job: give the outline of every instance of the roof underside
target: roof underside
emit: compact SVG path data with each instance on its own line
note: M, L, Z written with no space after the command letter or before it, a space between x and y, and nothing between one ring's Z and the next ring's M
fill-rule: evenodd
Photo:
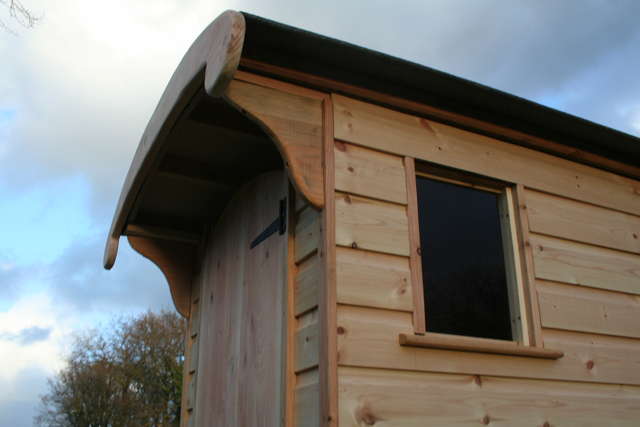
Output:
M274 145L260 128L228 104L217 98L211 98L202 91L194 99L174 128L167 139L165 151L155 172L150 174L128 218L126 223L147 227L155 227L193 235L195 240L203 231L203 227L214 223L235 191L243 184L256 175L282 167L282 162Z
M360 87L475 118L546 139L634 166L640 165L640 139L633 136L458 77L374 51L244 13L246 24L246 36L243 51L243 57Z

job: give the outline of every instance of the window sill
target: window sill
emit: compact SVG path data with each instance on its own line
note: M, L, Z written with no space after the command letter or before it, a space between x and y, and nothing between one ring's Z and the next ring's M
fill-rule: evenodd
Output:
M564 356L564 352L560 351L536 347L530 347L521 345L515 342L481 338L432 333L428 333L425 335L413 335L401 333L399 336L399 344L403 346L462 351L528 357L547 359L558 359Z

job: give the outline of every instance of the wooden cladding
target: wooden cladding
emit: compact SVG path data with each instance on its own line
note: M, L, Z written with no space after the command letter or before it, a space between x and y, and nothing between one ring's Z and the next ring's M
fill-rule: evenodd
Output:
M335 137L340 140L402 156L408 156L509 182L519 183L531 188L633 214L640 215L640 182L591 167L473 133L419 117L413 116L338 95L333 95L334 105Z
M409 256L409 239L406 207L399 205L342 193L337 193L335 202L336 208L336 243L341 246L357 248L392 254Z
M527 191L527 203L531 230L537 233L549 235L603 247L640 254L640 217L595 206L535 191Z
M322 157L322 138L323 124L322 101L315 96L308 96L237 80L233 80L226 90L225 97L229 102L258 122L263 127L278 146L294 184L308 202L320 209L324 204Z
M411 277L408 258L347 248L338 248L336 252L337 276L337 298L339 303L371 307L400 310L409 312L413 312L413 303Z
M337 317L340 425L420 425L426 422L445 425L487 424L578 425L634 425L640 416L640 329L640 183L624 177L438 123L333 94L336 168ZM523 313L523 341L534 346L506 342L512 349L537 352L536 356L562 357L556 360L484 352L477 345L464 349L426 343L433 335L418 336L415 314L421 310L415 296L399 291L415 282L416 270L410 258L420 244L412 243L411 182L415 173L408 166L416 159L512 184L508 193L515 212L509 220L510 231L521 236L511 244L520 261L515 272L525 287L518 288L518 303ZM456 346L468 338L453 337ZM399 336L405 336L405 345L399 345Z
M422 371L484 375L493 375L517 378L531 378L619 384L640 384L640 372L637 368L637 361L640 354L640 341L627 338L543 329L546 347L565 353L559 360L550 360L474 352L399 346L398 333L413 334L412 314L398 311L340 305L338 309L338 346L339 362L341 366L356 366L404 371Z
M486 425L551 426L599 427L603 425L636 426L640 415L640 391L638 387L630 386L585 384L473 375L451 375L432 373L401 372L385 370L345 367L339 369L341 394L340 417L343 426L385 425L403 427L426 425L451 426Z
M405 188L405 170L402 157L394 156L383 153L336 141L335 146L336 190L381 200L403 204L407 204L407 196Z
M546 236L532 234L530 240L534 255L535 272L536 278L637 294L640 294L640 256L625 253Z
M640 296L619 293L549 282L538 282L538 290L540 297L540 306L542 323L544 327L636 338L640 338Z

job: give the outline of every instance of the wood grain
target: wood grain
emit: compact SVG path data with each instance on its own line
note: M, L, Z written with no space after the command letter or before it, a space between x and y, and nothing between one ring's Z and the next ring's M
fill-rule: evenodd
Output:
M274 235L253 249L249 249L250 240L273 221L273 211L288 192L284 172L279 171L260 176L243 187L232 200L211 232L217 239L209 239L203 261L201 289L201 325L207 325L199 332L198 385L195 409L195 425L249 425L280 426L284 415L286 396L285 355L283 350L286 297L287 235Z
M343 246L365 249L392 254L408 256L410 252L409 245L409 234L406 207L342 193L336 193L335 207L336 217L336 244Z
M530 238L530 243L533 250L536 278L630 293L640 294L640 256L636 255L545 236L532 234Z
M382 92L355 86L342 82L288 68L281 67L247 58L242 58L241 63L244 68L252 70L262 74L266 73L270 75L294 81L330 92L347 94L360 99L367 99L380 105L389 106L418 115L432 117L446 123L453 123L467 129L472 129L482 134L491 135L495 137L512 143L555 154L561 157L608 170L640 180L640 167L601 156L597 154L509 128L461 114L450 112L437 107L416 102L390 95Z
M295 291L294 312L295 316L299 316L304 313L318 306L318 295L322 277L321 272L321 262L318 256L313 256L308 258L299 265L295 280Z
M626 294L557 283L538 281L537 285L540 301L540 308L543 326L549 328L640 338L640 296Z
M395 154L408 156L514 183L521 183L528 187L630 213L640 215L640 182L587 166L432 121L334 94L335 116L335 134L337 139Z
M320 427L321 425L320 421L321 417L319 401L319 390L320 386L318 382L317 382L297 387L295 395L295 412L294 425L297 427Z
M225 98L233 105L258 123L274 141L284 159L292 181L297 190L315 207L320 208L324 205L323 172L322 163L322 100L298 95L237 80L233 80L226 90Z
M321 242L321 231L320 233L321 218L319 212L310 206L301 211L298 215L295 228L295 262L299 263L308 257L317 252Z
M639 359L634 357L640 349L640 341L614 337L582 334L585 340L572 339L565 341L551 339L545 347L565 352L565 357L553 361L512 356L399 346L398 333L413 334L411 313L340 305L338 309L338 346L340 366L355 366L386 369L490 375L520 378L532 378L587 382L630 384L640 384L640 373L637 369ZM556 332L544 329L545 336L560 337ZM589 369L589 359L598 363L597 368ZM635 348L635 352L628 352L628 358L624 356L624 348ZM612 344L612 354L608 356L607 347Z
M541 347L542 340L539 307L535 284L534 259L530 239L530 230L525 189L522 184L518 184L511 188L511 194L515 211L514 215L516 222L516 227L518 236L517 241L520 265L519 266L522 276L522 291L519 296L520 304L524 315L521 320L523 334L522 335L523 342L529 345Z
M327 196L324 210L322 212L322 227L323 235L321 256L324 262L319 302L320 320L320 355L319 366L320 388L320 424L329 427L335 427L339 426L338 411L337 339L337 322L336 256L336 235L335 178L334 125L334 119L333 104L328 94L323 100L323 153L324 177L324 191Z
M452 426L487 425L550 426L598 427L603 425L636 426L640 415L640 388L632 386L572 383L502 378L485 376L400 372L396 371L352 368L340 368L340 414L345 426L380 426L415 427L425 425Z
M527 191L527 196L530 228L534 232L596 245L640 254L640 217L628 214L535 191Z
M564 376L574 378L593 378L594 382L606 380L606 382L621 384L633 384L640 385L640 340L636 339L576 332L553 329L543 329L544 343L551 348L558 349L564 352L564 357L556 362L558 372L562 372Z
M300 329L296 332L295 345L295 369L296 373L307 370L310 368L318 366L319 358L319 326L317 322L308 325Z
M338 247L336 251L337 275L337 298L339 303L370 307L375 307L413 312L413 304L410 267L407 257L396 256L354 249Z
M402 158L384 153L341 142L335 141L335 186L336 190L344 192L402 204L407 204L407 196L405 180L405 171Z
M563 351L527 346L511 341L498 340L436 333L428 333L424 335L403 334L403 333L399 335L399 341L400 345L434 349L438 349L473 352L538 358L545 359L560 359L563 355Z
M407 216L409 232L410 253L409 258L411 277L413 304L413 322L415 334L424 334L426 331L426 307L422 266L421 243L419 220L420 215L418 206L415 161L412 157L404 157L403 161L405 169L406 179L407 207Z

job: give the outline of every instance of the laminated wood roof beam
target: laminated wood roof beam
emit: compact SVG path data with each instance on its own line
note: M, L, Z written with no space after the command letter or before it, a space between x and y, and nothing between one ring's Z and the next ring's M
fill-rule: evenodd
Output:
M199 36L185 55L170 80L145 130L124 183L105 249L103 263L105 268L109 269L113 266L117 253L119 238L125 228L128 216L149 173L157 163L165 147L165 142L170 132L194 97L201 89L203 83L207 95L219 97L232 79L240 60L245 34L245 21L242 14L234 11L227 11L214 20Z

